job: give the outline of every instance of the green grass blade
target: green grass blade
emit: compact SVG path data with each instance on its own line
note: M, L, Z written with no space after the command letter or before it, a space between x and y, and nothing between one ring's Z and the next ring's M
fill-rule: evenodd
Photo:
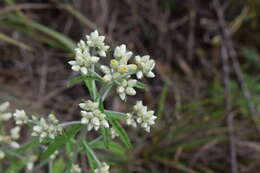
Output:
M23 43L12 38L8 36L3 33L0 33L0 40L2 40L6 42L14 45L29 51L33 51L33 48Z

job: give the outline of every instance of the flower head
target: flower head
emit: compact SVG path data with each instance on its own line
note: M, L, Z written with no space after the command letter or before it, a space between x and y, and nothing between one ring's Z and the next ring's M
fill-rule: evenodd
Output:
M55 114L50 114L47 121L43 118L40 119L40 121L38 121L36 125L33 126L33 131L32 136L38 136L40 139L41 142L44 138L48 137L52 139L53 139L58 135L62 133L62 127L60 127L58 126L58 122L59 122L54 115Z
M106 56L106 52L109 48L109 46L107 45L105 45L104 40L105 40L105 36L99 36L99 34L97 30L95 30L95 31L86 36L87 40L87 44L89 47L96 48L97 50L97 52L99 56L104 57Z
M9 120L12 116L12 114L8 112L6 112L10 105L10 103L9 102L5 102L1 104L0 107L0 121L5 121Z
M136 101L138 102L134 105L134 109L132 114L128 113L126 123L135 127L137 123L141 125L141 127L145 129L145 131L150 132L150 130L151 126L155 124L155 119L158 117L154 116L154 111L148 111L146 106L143 105L142 101Z
M155 77L155 74L151 71L154 69L155 65L155 62L152 58L151 60L149 55L146 55L142 57L138 56L135 57L135 61L137 65L138 69L136 74L138 79L140 79L145 75L147 77L151 78Z
M92 130L93 128L96 130L97 130L102 126L106 128L109 128L109 124L107 120L105 119L106 115L99 110L98 107L98 103L87 100L89 101L83 102L85 103L80 103L79 106L83 109L81 112L82 117L81 122L83 124L87 124L88 126L88 131Z
M121 99L121 100L125 100L126 99L126 95L130 95L132 96L136 94L136 92L134 88L134 87L137 83L137 80L131 79L130 80L126 81L128 80L123 80L119 85L117 88L117 92L119 95Z
M17 127L12 128L10 132L11 132L11 138L15 140L19 139L20 138L20 134L19 134L21 129L20 126L15 126Z
M16 110L14 114L13 115L17 125L19 125L26 124L28 121L29 120L27 115L26 114L24 110Z
M110 169L109 165L108 165L104 162L103 162L100 168L95 169L95 171L93 172L98 173L109 173L109 167Z

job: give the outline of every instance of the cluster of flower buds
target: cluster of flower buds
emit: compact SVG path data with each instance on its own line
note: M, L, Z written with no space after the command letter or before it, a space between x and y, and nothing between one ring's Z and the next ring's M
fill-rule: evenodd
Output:
M109 173L109 167L110 169L109 165L107 165L104 161L101 166L102 167L98 167L100 168L95 169L95 173Z
M49 114L47 122L44 118L40 118L40 120L39 120L35 117L33 118L35 123L35 125L33 127L33 131L32 136L38 136L41 142L44 138L48 137L52 139L53 139L58 135L62 133L62 127L59 126L59 122L56 118L54 114Z
M105 119L106 117L107 116L98 109L99 105L97 102L93 102L89 100L87 101L79 104L80 108L83 109L81 112L82 117L81 122L83 124L87 124L88 131L92 130L93 128L96 130L97 130L102 126L106 128L109 128L109 124L107 120Z
M136 127L137 125L137 123L141 125L141 127L145 129L145 131L150 132L150 127L155 124L155 119L158 117L154 116L154 111L148 111L146 106L143 105L142 101L137 101L137 102L134 107L133 113L129 113L127 116L127 121L125 122L129 125L133 125L131 126Z
M136 85L137 84L137 80L133 79L129 79L131 80L126 81L128 80L122 80L122 81L117 88L117 92L119 95L120 96L121 100L125 100L126 99L126 95L130 95L132 96L136 94L136 92L134 88Z
M5 102L1 104L0 107L0 122L3 121L7 121L12 117L12 113L7 112L8 107L9 109L10 103L9 102Z
M104 42L105 37L103 36L99 36L98 32L97 31L93 31L89 36L86 36L87 41L85 41L81 40L77 45L77 48L75 48L75 60L69 61L69 64L73 67L71 67L73 71L80 72L85 75L89 73L91 70L91 66L97 63L100 59L100 57L106 57L106 52L109 48L109 46L105 45Z

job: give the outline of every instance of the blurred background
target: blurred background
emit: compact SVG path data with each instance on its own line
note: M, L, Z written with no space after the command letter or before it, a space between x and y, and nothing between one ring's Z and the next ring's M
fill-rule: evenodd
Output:
M148 91L138 90L138 98L143 99L150 109L156 110L158 121L150 134L126 127L134 144L134 151L120 156L110 153L98 152L101 158L111 163L113 168L111 172L120 173L177 173L181 172L196 173L204 172L209 173L258 173L260 169L260 57L260 1L256 0L103 0L0 0L0 102L11 101L13 108L19 108L45 115L51 112L56 112L60 120L65 121L79 119L78 102L89 97L83 85L68 87L67 82L77 74L71 71L67 62L73 58L73 48L77 42L96 28L107 37L107 42L114 46L127 43L128 48L135 53L143 55L148 54L156 60L156 78L144 81L150 86ZM127 107L116 94L111 93L106 103L107 107L119 111L126 111ZM130 102L134 102L135 98L129 98Z

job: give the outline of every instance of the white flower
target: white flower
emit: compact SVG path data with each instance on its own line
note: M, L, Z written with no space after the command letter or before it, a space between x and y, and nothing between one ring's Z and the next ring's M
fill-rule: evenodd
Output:
M9 108L10 104L9 102L5 102L1 104L0 107L0 112L4 112Z
M0 121L3 121L1 120L5 121L9 120L12 116L12 114L7 112L6 112L10 105L10 103L9 102L5 102L1 104L0 107Z
M13 115L17 125L27 124L26 123L28 122L28 118L24 110L16 110L14 114Z
M10 132L11 132L11 138L15 140L19 139L20 137L20 133L19 135L21 128L19 126L15 126L17 127L12 128Z
M59 153L57 149L50 157L51 160L54 160L57 156Z
M142 101L137 101L136 105L134 107L134 112L137 116L136 120L137 122L137 123L141 124L142 127L148 132L150 132L150 126L154 125L155 123L155 119L158 117L154 116L154 111L147 111L147 106L144 106L142 103Z
M133 116L133 114L129 113L125 114L127 115L126 124L129 125L130 125L135 128L137 127L137 124Z
M109 124L107 120L105 119L106 115L101 112L98 108L98 104L99 105L97 102L93 102L89 100L87 101L79 104L80 108L83 109L81 112L82 117L81 122L83 124L87 124L88 126L88 131L92 130L93 128L96 130L97 130L102 126L106 128L109 128Z
M28 159L30 161L27 162L26 169L30 171L34 168L34 164L37 160L37 156L35 155L30 155Z
M113 139L119 136L119 135L113 127L110 129L111 138Z
M82 170L79 166L78 164L74 164L73 166L72 164L72 168L71 172L74 173L81 173L82 171Z
M97 48L97 52L99 56L104 57L106 56L106 52L109 48L110 47L104 44L105 36L99 36L99 34L97 30L95 30L95 31L86 36L87 40L87 45L90 47Z
M50 114L47 122L44 118L41 118L39 122L37 122L37 124L33 126L33 129L32 136L38 136L40 139L40 143L44 138L48 137L52 139L53 139L58 135L62 133L62 127L60 127L58 126L58 122L59 122L54 115L55 114Z
M11 147L16 149L19 148L20 148L20 144L19 144L15 141L11 141L10 144Z
M117 60L121 60L122 62L122 60L127 62L133 54L131 51L127 51L126 46L127 45L123 44L121 45L116 47L114 51L114 56Z
M81 103L79 104L80 108L88 111L93 111L97 109L98 109L99 104L97 102L93 102L89 100L85 101L87 102Z
M137 102L134 106L134 110L132 114L128 113L126 123L129 125L133 125L131 126L136 127L136 122L141 125L141 127L145 129L145 131L150 132L150 130L151 126L155 124L155 119L158 117L154 116L154 111L149 111L147 110L147 106L144 106L142 103L142 101L137 101Z
M117 92L119 95L121 99L121 100L125 100L126 99L126 95L130 95L132 96L136 94L136 92L134 88L132 88L136 85L137 81L137 80L132 79L130 80L123 80L117 88Z
M100 58L96 56L92 56L89 51L87 47L84 48L83 49L81 45L80 47L75 49L75 60L74 60L67 62L72 66L71 68L73 71L80 72L83 74L88 74L90 67L94 64L98 62Z
M135 56L135 61L137 65L138 69L137 73L136 74L137 78L140 79L145 75L146 76L150 78L156 77L155 76L155 74L151 71L154 69L155 65L155 62L152 58L151 60L149 55L146 55L142 57L139 56Z
M1 149L0 151L0 160L1 160L5 158L5 154Z
M95 169L95 171L93 172L98 173L109 173L109 167L110 169L109 165L108 165L104 162L103 162L100 168Z

